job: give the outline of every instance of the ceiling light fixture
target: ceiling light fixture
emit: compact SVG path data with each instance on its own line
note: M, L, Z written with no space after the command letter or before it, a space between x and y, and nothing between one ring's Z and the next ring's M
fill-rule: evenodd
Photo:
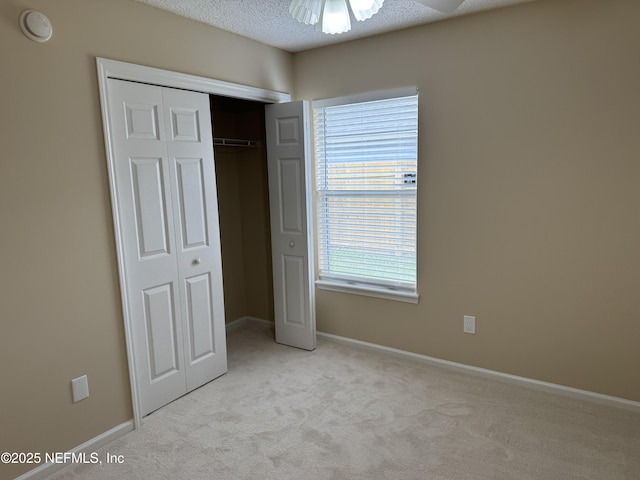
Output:
M316 30L329 34L337 34L346 32L351 29L351 25L349 11L347 5L347 0L293 0L289 8L291 15L297 20L308 25L315 25ZM382 7L384 0L348 0L354 16L358 21L363 21L372 17Z

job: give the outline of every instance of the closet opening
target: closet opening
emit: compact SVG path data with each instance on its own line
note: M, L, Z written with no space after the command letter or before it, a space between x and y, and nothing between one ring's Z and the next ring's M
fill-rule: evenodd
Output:
M265 103L210 94L210 102L214 143L214 158L216 174L221 244L226 324L248 316L274 322L274 304L267 159L265 124Z

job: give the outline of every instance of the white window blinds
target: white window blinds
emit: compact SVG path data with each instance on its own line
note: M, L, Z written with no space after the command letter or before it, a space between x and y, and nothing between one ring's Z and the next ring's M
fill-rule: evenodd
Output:
M354 103L340 104L330 101L314 102L316 177L318 216L319 274L321 280L335 280L377 287L383 287L416 292L416 203L418 98L413 89L413 95Z

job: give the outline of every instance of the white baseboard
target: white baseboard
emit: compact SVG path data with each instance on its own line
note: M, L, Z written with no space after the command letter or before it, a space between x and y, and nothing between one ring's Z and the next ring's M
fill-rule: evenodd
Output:
M317 336L328 341L367 349L401 358L414 360L427 365L434 366L489 379L521 386L539 391L543 391L563 396L640 413L640 402L625 399L584 390L504 373L487 369L476 367L401 350L326 333L317 332Z
M133 420L129 420L93 438L69 451L74 454L83 453L89 454L93 452L134 429L134 424ZM14 480L42 480L59 470L68 466L68 464L63 464L45 463L34 469L19 476Z
M393 348L317 331L317 337L336 343L358 347L386 354L400 358L413 360L428 365L438 367L514 385L598 404L622 409L636 413L640 413L640 402L602 394L557 384L537 380L459 363ZM273 322L253 317L243 317L228 324L227 329L239 327L249 322L257 322L273 326Z
M230 331L238 328L250 322L259 323L267 325L274 325L274 323L270 321L255 317L249 316L244 316L237 319L226 324L226 331Z

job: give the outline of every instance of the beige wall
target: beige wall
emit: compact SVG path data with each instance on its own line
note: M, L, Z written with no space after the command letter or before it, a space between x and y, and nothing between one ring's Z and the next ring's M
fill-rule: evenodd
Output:
M294 55L296 98L317 99L415 84L420 90L418 277L420 303L415 305L322 291L317 294L317 330L485 368L640 401L640 303L640 64L638 60L640 3L635 0L542 0L532 3ZM463 315L477 315L477 335L462 332Z
M264 149L232 149L223 147L216 149L216 173L218 189L218 205L220 220L226 323L247 316L273 321L273 288L271 262L268 189L265 153Z
M273 293L267 164L266 155L264 105L259 102L213 97L212 108L213 129L215 137L220 138L252 140L258 142L260 146L255 148L215 146L216 177L218 190L218 206L220 221L226 323L248 316L273 321Z
M0 451L66 451L132 418L114 239L95 63L98 56L201 75L278 91L291 91L292 55L129 0L3 0L0 5L0 144L3 150L0 161L0 322ZM53 21L53 40L43 45L28 40L18 29L18 15L26 8L40 9ZM91 398L73 405L71 398L70 379L88 373ZM0 478L12 478L34 466L0 466Z

